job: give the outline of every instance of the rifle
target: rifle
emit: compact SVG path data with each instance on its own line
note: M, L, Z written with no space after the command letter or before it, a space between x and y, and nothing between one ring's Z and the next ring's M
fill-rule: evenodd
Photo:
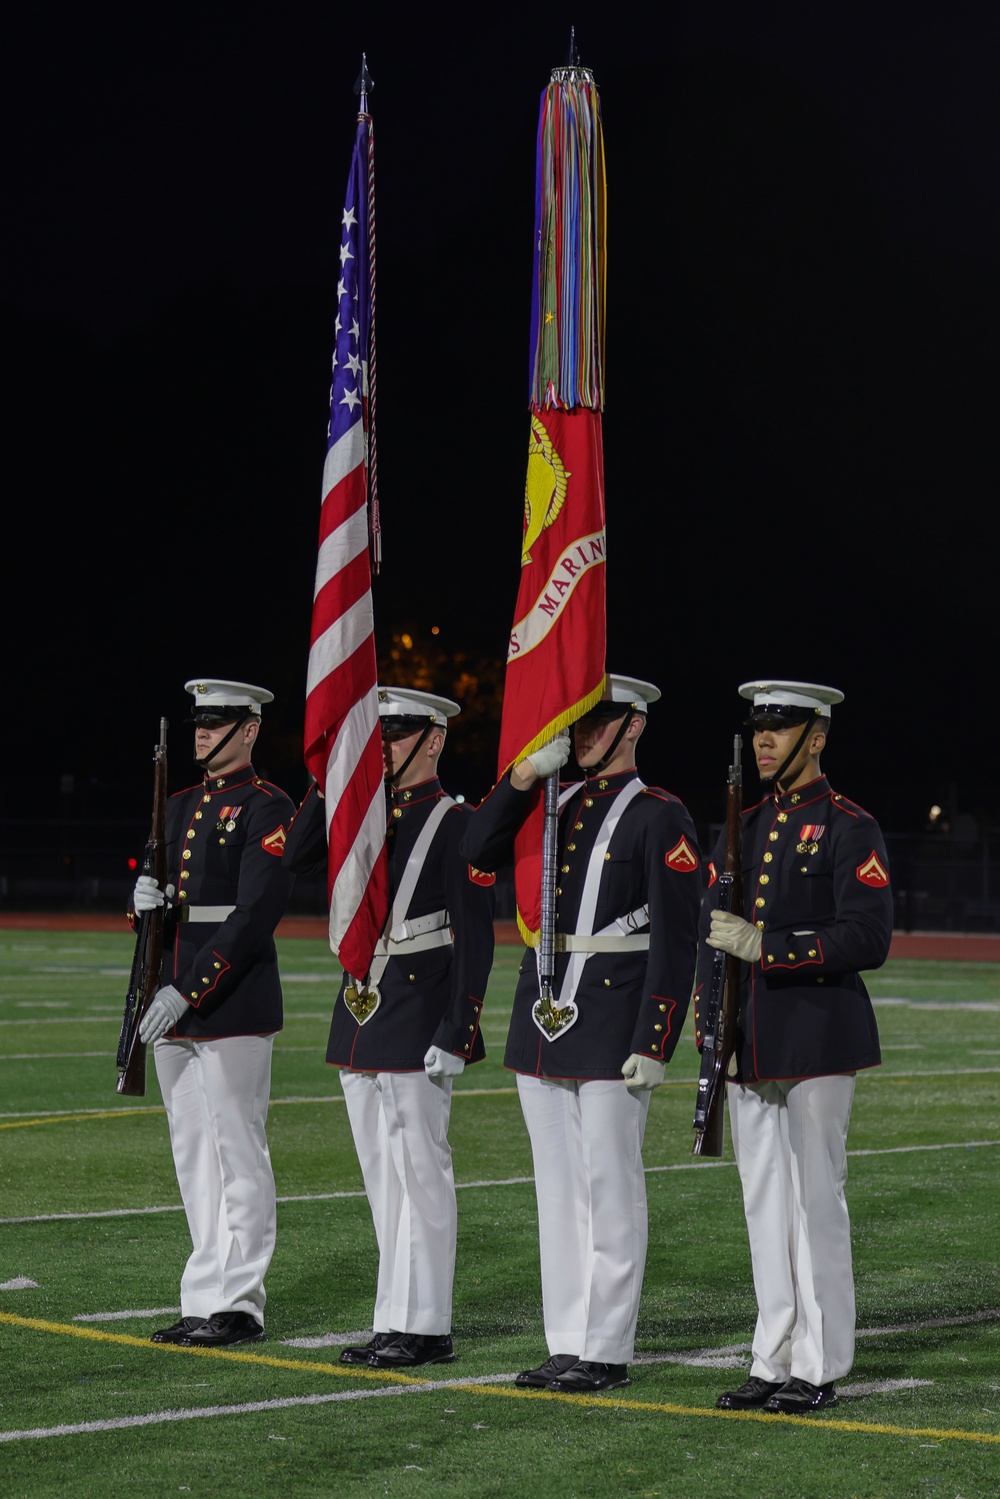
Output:
M741 977L741 960L715 949L703 1031L704 1037L695 1116L693 1154L717 1157L722 1156L723 1106L726 1078L734 1052ZM742 834L742 799L741 738L736 734L727 784L725 867L719 878L719 909L743 913L741 852Z
M160 984L166 901L162 906L139 913L136 941L122 1023L117 1055L118 1076L116 1090L119 1094L141 1097L145 1095L146 1047L139 1039L140 1024ZM167 784L167 720L161 717L159 742L154 751L154 786L151 830L145 849L141 873L153 877L162 891L165 885L166 871L165 825Z

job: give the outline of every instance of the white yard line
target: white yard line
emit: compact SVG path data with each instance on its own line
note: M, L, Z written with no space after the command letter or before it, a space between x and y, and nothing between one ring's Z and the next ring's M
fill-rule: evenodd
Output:
M180 1315L182 1309L178 1306L138 1310L134 1309L86 1314L74 1314L72 1320L76 1322L93 1323L138 1319L151 1319L171 1315L176 1317Z
M513 1373L401 1386L388 1385L359 1390L343 1391L238 1404L162 1411L133 1416L49 1427L0 1432L0 1442L70 1436L139 1428L158 1424L224 1416L256 1413L398 1395L421 1394L457 1386L513 1382Z
M183 1211L181 1204L80 1212L53 1213L0 1218L0 1226L61 1221L77 1221L149 1215ZM850 1157L872 1157L902 1153L916 1153L998 1147L999 1139L848 1151ZM727 1160L714 1160L645 1167L645 1174L722 1169L732 1169L736 1162ZM365 1197L364 1190L344 1190L335 1192L278 1196L278 1204L321 1202ZM520 1176L512 1178L456 1182L456 1189L496 1188L514 1185L531 1185L534 1177Z

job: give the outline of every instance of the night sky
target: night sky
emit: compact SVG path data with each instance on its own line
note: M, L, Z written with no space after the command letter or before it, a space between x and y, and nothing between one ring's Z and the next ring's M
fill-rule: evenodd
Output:
M343 201L362 49L375 80L378 259L378 437L385 562L374 596L380 651L403 631L437 650L436 687L450 694L460 671L495 681L517 593L524 472L535 133L539 92L567 52L570 22L601 89L609 179L609 343L605 423L610 668L654 680L665 691L639 755L645 779L682 795L702 823L719 818L741 680L767 673L833 683L845 691L824 764L834 782L895 832L917 831L933 801L998 827L996 724L1000 121L996 80L1000 16L994 7L673 5L652 22L620 7L495 8L492 21L430 6L391 20L388 7L252 3L171 8L32 6L7 26L6 221L0 315L6 361L3 815L144 816L159 714L171 718L172 783L188 782L184 679L202 674L241 677L273 689L257 766L301 794L301 724ZM489 787L494 750L488 721L453 734L450 785L475 797Z

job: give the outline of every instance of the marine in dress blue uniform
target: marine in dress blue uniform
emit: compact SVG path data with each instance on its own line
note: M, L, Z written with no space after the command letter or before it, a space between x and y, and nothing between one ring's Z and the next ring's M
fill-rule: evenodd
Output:
M133 910L167 902L162 983L141 1025L141 1039L155 1043L154 1059L167 1113L174 1163L193 1245L181 1279L181 1320L153 1335L155 1341L217 1346L263 1339L264 1279L275 1243L275 1192L265 1131L273 1038L282 1025L282 1002L273 931L285 907L292 881L282 862L285 831L295 808L283 791L256 776L250 756L259 731L261 709L274 695L250 684L204 679L185 684L194 701L195 753L203 778L168 800L166 819L167 890L161 892L149 876L140 877L133 899Z
M549 1358L516 1378L521 1384L584 1393L625 1384L632 1354L647 1244L647 1210L641 1149L651 1090L659 1084L679 1038L690 997L695 967L701 886L699 852L691 818L677 797L639 780L635 748L659 689L631 677L610 676L604 702L574 725L575 756L584 778L563 788L559 824L554 1016L540 1011L536 953L529 948L522 959L504 1062L517 1076L519 1095L532 1146L538 1209L544 1322ZM470 821L462 851L478 867L493 870L512 856L514 838L529 809L529 791L539 777L556 771L568 756L568 735L563 748L555 740L504 776Z
M379 687L379 706L386 773L390 911L366 986L345 975L334 1007L326 1061L340 1068L347 1109L374 1221L379 1257L372 1340L342 1351L341 1361L402 1368L454 1358L451 1334L457 1215L448 1127L454 1078L485 1055L479 1024L493 955L494 877L471 867L458 849L469 812L446 795L436 773L449 719L460 710L451 700L411 689ZM312 787L291 826L285 860L294 871L326 866L326 832L322 798Z
M888 955L893 922L886 850L878 825L865 810L833 790L819 766L833 707L844 698L837 688L790 681L761 681L741 685L740 693L754 702L750 720L763 797L743 812L743 914L720 912L713 889L725 846L721 839L710 864L695 1012L698 1036L701 995L707 995L714 948L744 959L734 1072L728 1091L731 1133L742 1186L758 1312L750 1377L742 1387L719 1396L718 1406L802 1413L835 1403L835 1381L849 1372L854 1356L855 1302L849 1218L844 1189L847 1175L846 1140L857 1071L880 1064L877 1022L860 971L879 967Z

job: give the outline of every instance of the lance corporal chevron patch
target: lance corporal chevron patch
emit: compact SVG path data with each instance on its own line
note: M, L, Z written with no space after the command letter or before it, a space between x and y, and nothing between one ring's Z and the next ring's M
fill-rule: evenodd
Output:
M856 868L856 877L863 883L869 886L881 888L889 884L888 873L873 850L869 858Z
M676 845L665 855L665 861L668 867L681 872L689 872L698 868L698 858L686 838L682 836Z

